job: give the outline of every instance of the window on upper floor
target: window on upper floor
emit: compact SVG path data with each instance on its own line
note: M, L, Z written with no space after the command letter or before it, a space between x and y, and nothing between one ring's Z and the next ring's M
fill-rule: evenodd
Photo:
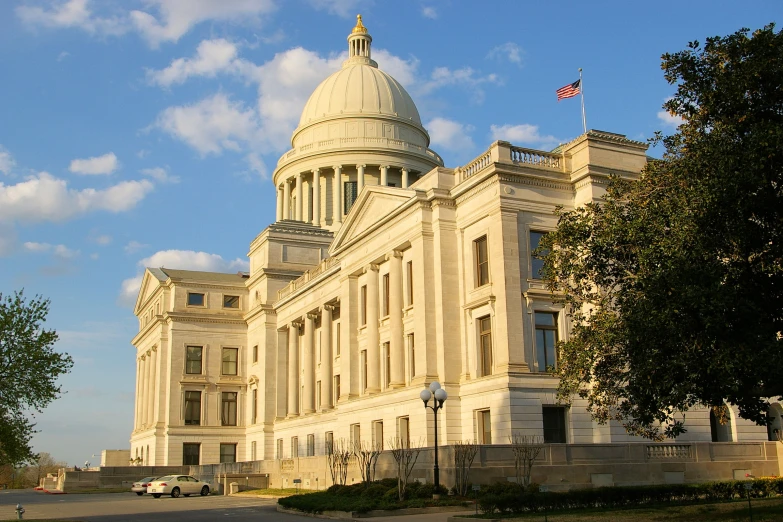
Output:
M344 197L343 201L344 205L344 214L348 214L349 211L356 200L358 195L358 185L356 181L345 181L344 184Z
M545 443L566 443L566 408L561 406L543 406L542 409L543 422L544 440Z
M240 306L240 297L233 295L223 295L223 307L226 308L238 309Z
M390 305L389 307L390 291L390 281L389 274L384 274L382 279L383 285L383 299L382 316L385 317L389 315Z
M237 392L221 392L221 426L237 426Z
M185 425L200 425L201 411L201 391L185 391L184 422Z
M415 355L415 338L413 332L407 335L409 355L409 376L408 383L414 378L416 374Z
M221 374L231 376L237 375L238 348L223 348L222 353Z
M360 325L364 327L367 323L367 286L363 285L360 290Z
M492 365L493 361L492 354L492 337L491 318L487 316L478 319L479 340L478 365L478 376L486 376L492 374Z
M480 287L489 283L489 269L487 245L487 236L482 236L474 241L474 250L476 279L476 287Z
M334 325L335 331L335 351L334 356L339 356L341 352L341 342L340 323L336 322Z
M366 392L368 384L367 379L368 381L367 355L367 351L363 350L360 354L361 381L361 388L363 392Z
M545 372L555 368L557 364L556 350L557 338L557 313L553 312L534 312L535 321L536 349L538 368L538 372Z
M198 375L202 374L203 346L186 346L186 358L185 373Z
M391 372L390 373L391 362L390 345L389 341L382 344L382 356L384 359L384 388L389 388L391 380L390 378Z
M205 294L203 293L188 292L187 297L187 306L197 306L201 307L205 306Z
M530 253L531 275L532 279L542 279L542 272L544 261L533 255L533 253L538 247L542 238L545 236L546 232L534 231L530 231Z
M251 414L252 424L256 424L257 422L258 399L258 390L253 388L252 393L252 410Z
M336 405L339 399L341 391L340 388L340 375L335 375L334 377L333 392L334 395L333 400L333 404Z
M252 361L253 363L257 363L258 361L258 345L255 345L253 348L252 357Z

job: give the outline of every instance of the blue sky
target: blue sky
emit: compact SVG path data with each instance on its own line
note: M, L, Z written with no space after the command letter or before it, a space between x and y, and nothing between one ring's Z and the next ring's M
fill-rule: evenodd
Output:
M143 265L222 271L245 270L248 243L275 218L275 192L270 180L278 157L290 147L290 136L307 97L322 79L338 68L347 49L346 37L360 11L373 38L373 58L409 90L431 135L433 147L451 168L466 163L499 138L529 148L549 149L582 133L579 99L556 102L554 90L577 79L579 67L583 68L588 127L620 133L644 141L657 130L671 131L675 124L660 106L673 92L660 73L660 54L684 49L688 41L762 26L781 17L780 1L588 2L357 0L35 0L0 2L0 293L21 289L53 300L48 325L61 333L57 348L73 355L76 367L62 382L67 393L38 417L35 451L46 451L72 464L81 464L103 449L127 448L132 426L135 352L130 342L138 326L131 308Z

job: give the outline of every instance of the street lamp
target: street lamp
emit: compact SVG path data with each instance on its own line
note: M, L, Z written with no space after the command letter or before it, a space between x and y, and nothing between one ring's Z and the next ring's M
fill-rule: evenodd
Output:
M434 488L437 495L440 486L439 477L438 454L438 431L437 414L439 409L442 409L443 405L447 398L447 394L437 381L433 381L430 385L428 389L421 390L420 397L424 403L424 407L431 409L434 413ZM434 401L432 406L428 406L428 402L434 397Z

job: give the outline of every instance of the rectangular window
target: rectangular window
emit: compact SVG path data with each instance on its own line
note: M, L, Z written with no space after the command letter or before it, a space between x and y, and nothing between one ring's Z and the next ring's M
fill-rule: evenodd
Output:
M409 417L399 417L397 422L398 430L398 437L400 444L404 447L410 447Z
M372 441L373 447L383 450L384 444L383 421L373 421L372 426Z
M236 463L236 451L237 445L229 443L220 443L220 463Z
M187 297L187 302L188 306L201 306L201 307L205 306L205 294L201 293L194 293L188 292Z
M314 434L308 434L307 437L307 446L306 451L307 451L306 455L309 457L315 455L315 445Z
M390 385L390 368L391 364L390 349L390 344L390 342L383 343L384 369L384 388L388 388Z
M360 322L361 326L365 326L367 322L367 286L363 285L360 290Z
M361 378L361 382L362 390L366 393L367 387L367 350L362 350L360 358Z
M538 372L545 372L556 367L557 362L556 357L557 331L557 313L547 312L535 312L535 324L536 344L538 368Z
M544 440L545 443L566 443L566 411L565 407L555 406L543 406L542 409L543 418Z
M200 425L201 407L201 391L185 391L185 402L184 421L185 425Z
M258 394L258 390L253 388L252 393L252 424L256 424L257 422L257 410Z
M221 392L221 425L226 426L237 426L237 392Z
M257 446L256 441L252 441L251 444L251 461L253 461L257 460Z
M223 307L225 308L238 309L240 306L240 300L239 296L227 295L223 295Z
M407 335L409 351L409 381L413 379L416 374L415 359L415 341L414 334L412 333Z
M479 356L478 375L481 376L492 375L492 343L491 318L489 316L478 319L479 329Z
M490 410L480 410L476 412L477 428L477 435L480 444L491 444L491 425Z
M382 316L385 317L389 315L389 297L390 285L389 274L383 274L383 301Z
M183 465L187 465L194 466L200 465L200 443L183 443Z
M282 438L276 440L276 458L278 459L282 459L283 457L283 444L284 442Z
M347 214L357 198L358 186L356 181L348 181L344 183L344 196L343 200L344 204L344 214Z
M258 345L255 345L253 348L253 353L252 351L253 356L253 360L252 358L253 363L257 363L258 361Z
M414 300L413 291L413 265L412 261L408 261L407 264L407 305L413 305Z
M487 236L482 236L482 237L474 241L475 260L476 278L476 286L479 287L489 283L489 268L487 248Z
M321 382L320 380L316 382L315 397L315 407L316 411L319 411L321 407L321 398L322 400L321 391Z
M185 374L202 374L202 364L203 346L186 346L186 363Z
M334 445L334 436L333 432L325 432L325 454L330 455L333 453Z
M341 343L340 324L338 321L335 325L335 356L339 356L341 352Z
M350 441L352 446L356 445L361 443L361 435L360 424L352 424L350 427Z
M333 403L335 406L338 402L340 395L340 375L335 375L334 378L334 384L333 388L334 398Z
M237 370L238 348L222 348L222 362L221 371L222 375L237 375Z
M542 238L543 238L545 234L544 232L530 231L530 250L531 272L531 279L542 279L542 271L544 263L543 259L536 257L533 253L538 247ZM546 252L542 252L541 255L546 255Z
M298 458L298 437L292 437L291 440L291 458Z

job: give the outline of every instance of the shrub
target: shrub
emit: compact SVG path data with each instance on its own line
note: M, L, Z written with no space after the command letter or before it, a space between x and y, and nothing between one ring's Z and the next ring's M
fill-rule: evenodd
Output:
M382 498L389 489L380 484L372 484L364 490L361 494L362 498L378 499Z

